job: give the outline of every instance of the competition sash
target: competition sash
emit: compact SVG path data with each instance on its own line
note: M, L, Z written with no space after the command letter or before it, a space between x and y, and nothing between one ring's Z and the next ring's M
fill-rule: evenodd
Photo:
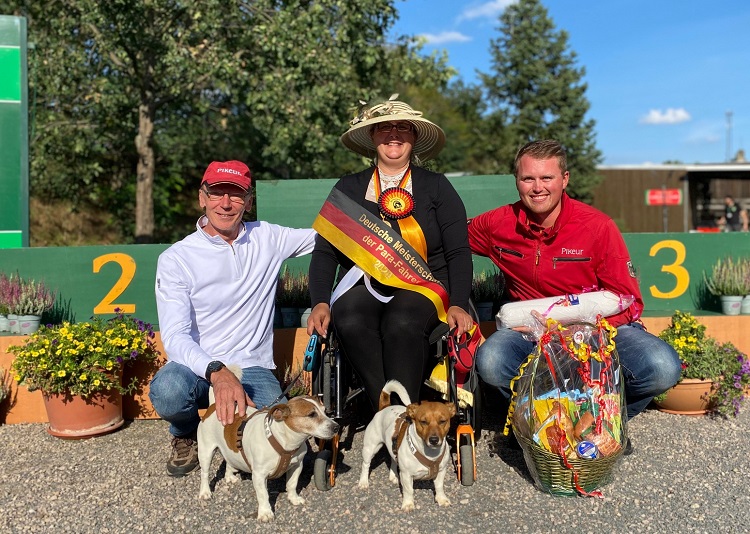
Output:
M449 298L445 289L439 281L433 277L426 262L403 237L382 221L337 189L333 189L313 224L313 228L324 238L349 258L366 273L385 285L417 292L428 298L435 305L440 321L447 322L446 312L449 306Z

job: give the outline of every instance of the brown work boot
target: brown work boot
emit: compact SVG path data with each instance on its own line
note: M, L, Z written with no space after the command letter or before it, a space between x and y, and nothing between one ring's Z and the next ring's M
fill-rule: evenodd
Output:
M199 466L198 453L198 444L195 432L194 434L182 437L173 437L171 454L167 462L167 470L169 475L175 477L181 477L186 475L193 471Z

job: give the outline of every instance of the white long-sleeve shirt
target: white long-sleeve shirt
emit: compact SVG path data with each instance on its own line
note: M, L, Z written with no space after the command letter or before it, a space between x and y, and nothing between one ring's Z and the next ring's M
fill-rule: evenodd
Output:
M205 222L203 216L197 223L197 231L171 246L158 257L155 290L161 338L169 360L188 366L198 376L205 377L205 369L212 360L218 360L227 365L236 364L243 368L255 366L273 369L273 321L278 273L284 260L310 253L314 247L315 233L312 229L293 229L261 221L244 223L237 237L231 245L218 236L210 236L201 228Z

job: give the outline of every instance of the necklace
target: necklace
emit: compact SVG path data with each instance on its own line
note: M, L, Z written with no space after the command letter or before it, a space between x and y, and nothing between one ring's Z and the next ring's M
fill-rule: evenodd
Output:
M387 174L378 168L378 174L382 183L382 189L384 190L389 189L393 187L397 187L401 180L401 179L407 171L409 167L395 174Z

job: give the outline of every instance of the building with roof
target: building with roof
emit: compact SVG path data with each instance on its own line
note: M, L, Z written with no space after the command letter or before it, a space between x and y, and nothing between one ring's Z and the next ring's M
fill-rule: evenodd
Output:
M668 232L719 231L718 222L724 211L724 198L731 195L742 208L750 209L750 163L746 162L743 151L739 151L735 162L714 164L651 164L599 166L597 171L605 178L594 191L593 206L606 213L616 221L623 232Z

